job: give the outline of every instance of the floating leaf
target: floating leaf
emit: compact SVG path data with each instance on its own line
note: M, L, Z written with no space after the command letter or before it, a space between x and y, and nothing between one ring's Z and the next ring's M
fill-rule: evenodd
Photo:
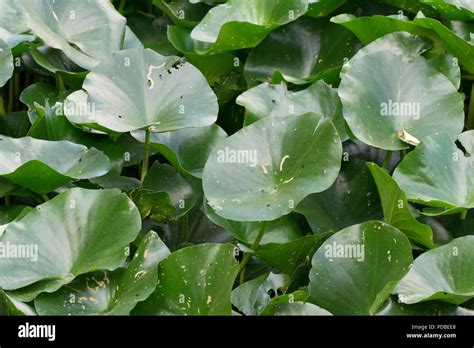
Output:
M148 299L137 306L133 313L141 315L227 315L232 314L231 303L231 290L238 271L238 265L233 256L234 248L231 244L202 244L184 248L174 252L160 263L158 272L160 281L157 288Z
M436 9L442 16L449 20L455 20L468 21L474 19L474 4L469 0L421 0L421 3L429 5Z
M398 294L399 301L408 304L417 303L421 301L434 300L440 300L455 304L460 304L474 297L474 269L472 265L474 261L474 236L465 236L454 240L448 244L426 252L418 257L410 270L393 291L394 294Z
M68 190L38 207L19 221L11 222L0 239L0 243L5 257L0 258L0 287L6 290L20 289L19 297L14 293L15 298L33 300L40 292L54 292L64 284L70 283L76 276L100 269L113 270L121 266L126 258L126 248L136 238L141 226L140 217L136 208L126 195L116 190L86 190L77 188Z
M323 191L330 186L335 179L339 170L342 148L339 136L330 120L324 119L314 114L305 114L293 117L268 117L249 125L230 137L219 142L210 154L203 173L203 188L210 205L218 215L231 220L248 221L274 220L291 212L302 199L311 193Z
M396 284L407 272L412 262L411 247L409 242L405 235L397 229L379 221L370 221L344 229L330 237L316 252L312 260L312 268L310 274L309 292L314 303L336 315L373 315L385 301Z
M0 87L3 87L8 81L12 77L14 69L13 62L13 57L10 48L3 42L5 41L0 40Z

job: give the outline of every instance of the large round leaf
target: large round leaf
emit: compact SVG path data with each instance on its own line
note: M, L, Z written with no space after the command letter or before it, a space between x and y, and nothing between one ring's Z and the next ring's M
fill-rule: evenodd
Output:
M102 176L108 172L110 165L109 159L101 152L93 148L89 149L83 145L79 145L66 141L46 141L26 137L17 139L0 136L0 175L18 184L38 193L47 193L73 180L90 178Z
M310 275L309 293L316 304L336 315L373 315L385 301L396 284L407 272L412 261L411 246L406 236L396 228L379 221L371 221L349 227L333 235L318 249L313 257Z
M119 14L108 0L98 0L87 2L80 0L57 1L53 0L19 0L28 27L49 46L63 51L67 57L83 68L90 70L102 60L113 52L120 50L122 47L125 33L126 19Z
M454 140L462 130L464 126L463 95L457 92L453 84L446 76L435 69L421 56L417 57L410 53L383 51L376 51L351 60L343 76L339 89L339 93L343 106L343 115L354 135L365 143L382 149L393 150L408 148L406 136L414 137L416 142L422 141L427 137L438 131L445 131Z
M83 87L88 93L88 102L94 109L93 117L95 122L104 127L117 132L126 132L154 125L156 131L161 132L190 127L208 126L216 121L218 108L216 97L208 85L205 78L196 68L189 64L180 62L179 58L174 56L164 57L149 49L136 48L118 52L110 56L97 66L93 70L86 78ZM85 119L83 123L91 122Z
M160 281L157 288L146 301L139 304L133 313L143 315L157 314L162 315L231 315L231 290L238 271L238 265L233 256L234 248L231 244L202 244L181 249L171 254L160 263L158 271Z
M80 276L54 293L40 295L35 301L35 307L40 315L128 315L138 302L145 300L155 289L158 281L158 265L170 252L155 232L151 231L145 236L133 258L126 268L118 269L112 272L101 271Z
M474 19L474 3L470 0L421 0L422 3L430 5L436 9L443 16L447 19L452 20L469 21Z
M470 315L470 316L474 315L474 310L472 310L451 304L439 301L422 302L417 304L407 305L399 302L392 296L376 315L397 316L429 316Z
M248 90L242 94L237 98L236 103L245 107L248 112L245 122L248 124L262 118L269 116L277 116L300 115L309 112L313 112L322 115L327 118L331 119L341 137L344 137L345 131L345 127L344 120L342 116L342 106L336 90L332 88L323 81L318 81L306 89L296 92L288 91L286 84L282 83L275 85L264 83Z
M218 143L209 156L203 174L203 188L210 205L218 215L231 220L248 221L274 220L292 211L301 200L311 193L323 191L331 185L336 178L340 167L342 148L339 136L331 121L315 114L304 114L296 117L271 117L265 118L244 128L230 137Z
M396 169L393 176L409 200L423 203L430 206L439 207L453 207L474 208L474 163L472 157L474 153L474 131L467 131L460 136L459 140L466 151L466 156L447 135L442 133L436 134L428 138L413 151L406 156Z
M428 248L434 247L433 240L433 233L430 227L417 221L410 212L410 207L404 193L398 186L394 179L385 171L374 163L366 163L373 176L380 196L384 215L384 221L405 233L410 240Z
M347 30L322 19L314 19L305 17L271 32L265 40L250 53L245 65L244 75L249 85L253 85L271 78L276 70L280 72L285 80L298 84L305 83L323 78L331 81L336 80L338 72L343 63L344 58L350 58L355 50L355 37Z
M429 300L441 300L455 304L460 304L474 297L474 269L472 266L474 262L474 236L465 236L454 240L450 243L427 252L419 256L414 263L408 274L404 277L393 291L399 297L399 301L408 304Z
M251 47L255 46L273 29L296 19L304 14L308 8L307 0L297 0L287 1L271 0L261 1L229 0L227 3L219 5L211 9L197 26L192 30L191 37L196 40L212 44L210 49L215 52L233 50Z
M128 197L117 190L98 190L71 189L42 204L22 219L9 224L0 240L4 257L0 258L0 287L7 290L19 289L33 284L34 290L31 299L41 292L52 292L58 289L61 285L69 283L78 275L100 269L113 270L121 266L127 257L126 249L140 231L141 223L138 211ZM22 249L23 253L14 256L13 251Z

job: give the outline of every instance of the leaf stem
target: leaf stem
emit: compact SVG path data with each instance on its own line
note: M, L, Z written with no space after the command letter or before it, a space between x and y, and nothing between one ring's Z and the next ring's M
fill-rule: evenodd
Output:
M465 211L464 209L463 213L462 211L460 215L460 220L465 220L467 216L468 210L467 208Z
M149 161L150 143L151 137L151 133L150 128L147 128L146 132L145 141L144 152L144 156L142 164L141 178L141 182L143 185L143 183L148 171Z
M387 169L388 169L389 164L393 154L393 152L389 150L387 150L387 153L382 165L382 168Z
M56 86L59 92L62 92L66 90L64 82L62 76L59 75L59 73L56 73L55 77L56 79Z
M10 195L9 197L8 195L4 197L4 200L5 206L10 206L11 202L11 200Z
M183 226L183 243L187 243L189 239L189 221L188 214L187 214L182 218Z
M251 257L251 253L246 253L243 258L239 268L240 275L240 279L239 280L240 284L244 283L245 279L245 274L246 266L249 261ZM258 247L264 235L267 224L267 221L264 221L261 226L258 234L256 238L251 246L251 249L254 250Z
M474 129L474 82L473 82L471 91L470 102L467 118L466 124L466 128L469 130Z
M14 97L14 83L13 78L11 78L8 83L8 96L7 113L8 113L13 111Z
M119 5L118 10L121 13L123 13L126 3L126 0L121 0Z
M49 200L49 198L47 194L45 193L46 194L41 194L42 199L43 197L44 202L50 201Z

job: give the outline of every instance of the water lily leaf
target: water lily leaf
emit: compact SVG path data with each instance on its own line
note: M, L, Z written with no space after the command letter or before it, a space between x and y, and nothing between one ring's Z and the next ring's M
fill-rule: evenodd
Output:
M210 154L203 173L203 188L210 205L218 215L228 219L239 221L271 221L291 212L301 200L311 193L323 191L329 187L336 178L340 167L342 148L339 136L331 121L315 114L305 114L294 117L267 117L244 128L230 137L219 142Z
M160 281L157 288L146 301L139 303L133 313L141 315L231 315L231 292L233 284L238 272L238 265L233 256L234 248L231 244L203 244L184 248L174 252L160 263L158 271Z
M372 174L378 189L381 200L384 213L384 221L389 224L397 228L404 233L412 241L428 248L433 248L433 233L430 227L417 221L410 212L409 206L404 192L399 187L394 179L384 170L374 163L366 163Z
M0 206L0 237L4 232L5 230L12 221L19 220L25 216L34 209L28 206L18 205L14 206Z
M0 287L6 290L22 289L19 298L14 292L13 297L30 301L42 292L54 292L63 285L71 282L76 276L100 269L113 270L121 266L126 258L128 245L136 238L141 226L141 220L137 209L126 195L117 190L87 190L75 188L68 190L39 206L19 221L11 222L0 239L2 249L9 257L0 258ZM24 253L13 254L22 245Z
M203 169L210 152L215 145L221 140L227 137L226 132L215 123L209 126L181 129L169 132L156 133L152 133L150 139L152 148L166 157L175 168L181 169L186 173L196 177L201 178ZM145 132L141 131L133 131L132 136L141 142L145 142Z
M111 53L121 49L125 35L126 19L117 12L108 0L100 0L88 3L85 7L83 1L73 0L64 2L51 0L19 0L18 2L21 6L28 27L49 46L63 51L65 55L75 63L83 68L90 70Z
M314 233L319 233L328 231L335 232L347 227L370 220L378 219L382 217L382 211L380 207L380 201L375 183L365 165L364 161L349 155L349 153L344 152L341 170L336 180L330 188L320 193L312 194L305 198L297 207L296 212L304 215Z
M473 142L474 136L474 131L463 132L459 139L468 155L464 154L446 134L439 133L429 137L413 151L408 154L398 166L394 172L393 177L404 192L409 200L422 203L429 206L447 208L455 208L459 207L468 208L474 208L474 167L472 157L474 150ZM470 153L471 157L467 157Z
M309 7L306 15L313 17L324 17L328 15L347 2L344 0L309 0Z
M442 73L450 79L456 89L459 89L461 82L461 71L457 59L451 54L446 52L446 53L440 55L430 60L430 62L434 68Z
M19 185L23 186L37 193L47 193L73 180L84 179L101 176L107 173L110 167L110 161L103 153L93 148L89 149L83 145L79 145L66 141L47 141L35 139L28 137L17 139L1 136L0 140L2 144L0 148L0 175Z
M396 315L401 316L430 316L469 315L474 315L474 311L451 304L439 301L421 302L416 304L408 305L398 302L392 295L385 305L380 310L376 315L381 315L392 316Z
M313 112L322 115L327 118L331 119L342 139L345 137L345 127L344 120L342 116L342 105L337 94L337 90L332 88L323 81L317 81L306 89L296 92L288 91L286 84L282 83L275 85L264 83L248 90L242 94L237 98L236 103L245 107L248 113L245 122L249 124L259 119L269 116L275 116L279 117L283 116L300 115L309 112Z
M271 273L269 274L265 274L242 284L232 291L232 304L240 310L240 311L246 315L259 315L262 311L272 299L272 295L274 298L278 293L279 289L283 288L289 280L289 276Z
M22 316L33 316L37 315L36 310L27 304L17 300L6 293L0 288L0 315L5 316L3 315Z
M122 268L111 272L103 271L82 275L78 277L69 284L64 286L56 292L49 294L41 294L35 301L35 307L40 315L128 315L138 302L145 300L155 290L158 280L158 264L171 253L155 232L151 231L145 236L133 258L126 268Z
M474 259L474 236L465 236L454 240L448 244L426 252L418 257L410 270L393 291L394 294L398 294L399 301L408 304L416 303L429 300L440 300L455 304L460 304L474 297L474 270L472 266Z
M275 311L273 315L276 316L308 316L306 315L313 316L330 316L331 314L330 312L311 303L298 301L288 303L284 303L277 305Z
M373 315L385 301L396 284L407 272L412 262L411 246L406 236L396 228L379 221L370 221L344 229L330 237L316 252L312 260L312 267L310 274L309 292L315 304L329 311L335 315Z
M304 303L308 299L309 295L306 290L298 290L294 292L287 294L283 294L279 296L272 298L264 308L260 311L260 315L273 315L281 309L281 305L288 304L286 303L300 302Z
M302 84L321 79L337 82L337 76L345 58L350 58L355 51L355 45L356 41L353 35L347 30L324 20L304 17L285 26L272 31L265 40L250 53L244 68L245 79L250 86L255 85L261 82L267 82L277 70L286 81L297 84Z
M15 138L18 138L26 136L31 125L28 117L28 113L23 111L18 112L11 112L0 116L0 134Z
M468 21L474 19L474 4L469 0L421 0L421 4L422 3L429 5L436 9L442 16L449 20L453 20Z
M283 2L274 0L270 0L263 2L251 2L243 0L230 0L224 4L221 4L211 9L197 26L192 31L191 35L192 39L212 44L208 49L214 52L227 51L257 46L269 32L277 27L292 21L303 15L308 10L308 4L306 0L296 0Z
M151 50L138 48L126 50L113 54L93 69L91 73L87 75L83 87L88 93L87 103L94 106L92 121L106 128L118 132L126 132L154 125L154 131L160 132L192 127L207 126L215 122L217 118L217 99L207 83L203 75L194 67L187 63L181 63L178 57L164 57ZM81 122L86 123L91 121L84 120Z
M290 275L300 266L310 261L311 254L332 234L328 232L329 233L321 233L314 235L309 235L284 243L268 243L264 245L260 245L255 251L248 251L258 258L263 260L283 273Z
M446 132L453 140L461 133L464 126L463 95L458 93L452 82L443 74L438 71L421 56L415 57L413 53L399 54L388 51L376 51L351 60L342 78L338 92L343 105L343 115L351 130L356 137L368 145L388 150L398 150L410 147L406 143L413 144L422 141L435 132ZM389 37L396 41L405 36L395 32ZM363 89L358 87L364 85Z
M13 62L13 57L10 49L3 40L0 40L0 87L3 87L8 81L12 77L14 69Z

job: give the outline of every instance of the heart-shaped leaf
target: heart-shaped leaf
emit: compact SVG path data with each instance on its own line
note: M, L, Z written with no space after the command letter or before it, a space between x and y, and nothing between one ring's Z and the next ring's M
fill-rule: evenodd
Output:
M140 216L136 208L126 195L116 190L98 190L70 189L38 207L19 221L11 222L0 239L0 243L3 256L0 260L0 287L6 290L21 289L22 298L34 299L40 292L54 292L64 284L70 283L76 276L100 269L113 270L121 266L126 258L128 245L136 238L141 226Z
M244 128L230 137L218 143L209 156L203 174L203 185L205 196L218 215L228 219L240 221L271 221L291 212L301 200L311 193L323 191L331 185L336 178L340 165L342 148L339 136L331 121L314 114L305 114L294 117L267 117Z
M107 173L110 167L110 161L103 153L93 148L89 149L83 145L79 145L66 141L46 141L26 137L17 139L0 136L1 145L0 150L0 175L37 193L47 193L73 180L98 177Z
M91 73L87 75L83 87L88 93L87 103L93 108L93 121L104 127L117 132L126 132L154 125L154 131L162 132L191 127L207 126L215 122L217 115L217 100L202 74L190 64L180 62L179 57L164 57L149 49L136 48L122 51L113 54L93 69ZM84 119L82 123L87 123L91 120Z
M422 57L410 52L397 52L385 51L378 51L353 58L342 77L339 93L343 106L343 115L351 130L356 137L365 143L382 149L393 150L408 148L406 142L411 143L410 137L419 142L436 132L442 131L448 133L453 140L461 133L464 126L463 95L457 92L453 84L446 76L435 69ZM398 40L406 36L396 33L380 40ZM357 87L364 85L364 90ZM370 45L377 45L376 41Z
M472 157L474 153L474 131L469 131L461 134L459 140L466 152L466 156L447 135L442 133L436 133L428 138L413 151L408 154L398 166L393 175L399 186L406 194L409 200L435 207L453 207L474 208L474 163Z
M326 118L331 119L341 137L344 138L345 134L345 127L344 120L342 116L342 106L336 90L332 88L323 81L318 81L306 89L296 92L288 91L286 84L283 83L276 85L265 83L257 86L246 91L237 98L236 103L245 107L248 113L245 122L249 124L259 119L269 116L275 116L279 117L283 116L300 115L305 113L312 112L322 115Z
M412 262L411 246L406 236L396 228L379 221L370 221L362 224L351 226L333 235L318 249L313 257L310 275L309 293L316 304L336 315L373 315L385 301L396 284L407 272Z
M307 0L297 0L287 1L269 0L262 2L251 2L243 0L230 0L224 4L219 5L211 9L197 26L192 30L191 37L196 40L208 43L209 49L214 52L234 50L256 46L273 29L296 19L304 14L308 8Z
M345 29L321 19L307 18L305 17L271 32L266 39L249 54L244 69L245 77L249 85L254 85L260 82L266 82L276 71L280 72L285 80L292 83L300 84L323 79L337 82L337 76L345 58L350 58L354 53L356 40L352 34Z
M145 300L155 289L158 281L158 264L170 253L168 249L155 232L151 231L145 236L133 258L126 268L119 269L112 272L103 271L82 275L52 294L42 294L35 301L35 307L40 315L128 315L138 302Z
M426 252L418 257L410 270L393 291L393 293L398 294L399 301L408 304L417 303L421 301L434 300L440 300L455 304L460 304L474 297L474 269L472 265L474 261L474 236L465 236L454 240L448 244Z
M238 265L233 256L234 248L231 244L202 244L184 248L174 252L160 263L158 271L160 281L157 288L146 301L139 303L133 313L141 315L231 315L231 290L238 271Z
M112 53L121 49L125 33L126 19L119 14L108 0L99 0L90 2L86 5L80 0L59 1L51 0L19 0L18 2L21 6L28 27L49 46L63 51L67 57L83 68L90 70L103 59Z
M417 221L410 212L410 207L407 201L404 193L398 186L394 179L385 171L374 163L366 163L373 176L380 196L384 214L384 221L405 233L410 240L428 248L433 248L433 234L430 227Z

